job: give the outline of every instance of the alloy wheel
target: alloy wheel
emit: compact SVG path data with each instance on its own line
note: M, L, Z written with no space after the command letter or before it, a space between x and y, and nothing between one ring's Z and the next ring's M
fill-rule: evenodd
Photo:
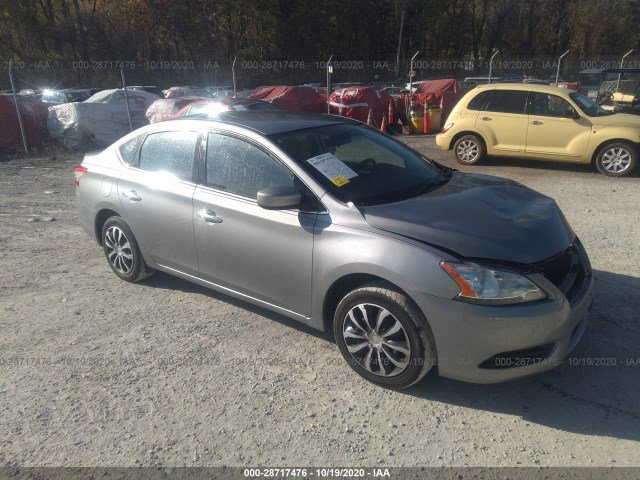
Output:
M460 161L466 163L472 163L476 161L480 153L480 149L477 143L471 140L464 140L457 145L456 154Z
M385 308L374 304L364 303L355 306L347 313L343 327L343 338L352 359L370 373L384 377L391 377L399 375L408 367L411 356L411 348L408 335L401 322Z
M603 168L608 172L617 174L626 170L631 163L631 153L624 148L620 147L615 147L607 150L603 153L601 163Z
M123 230L116 226L110 226L107 231L104 239L108 260L116 271L124 275L130 274L134 267L134 262L133 251L129 240Z

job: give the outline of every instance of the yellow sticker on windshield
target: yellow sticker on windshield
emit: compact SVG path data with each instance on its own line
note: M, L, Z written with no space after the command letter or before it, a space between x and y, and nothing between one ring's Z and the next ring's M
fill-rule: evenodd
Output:
M327 178L335 185L339 187L349 183L349 179L357 177L359 175L333 154L330 153L325 153L309 159L306 161L314 166L319 172Z
M332 183L339 187L349 183L349 181L344 175L340 175L331 179Z

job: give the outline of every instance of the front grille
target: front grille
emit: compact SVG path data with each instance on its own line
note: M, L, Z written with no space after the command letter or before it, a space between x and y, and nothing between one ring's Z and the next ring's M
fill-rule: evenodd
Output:
M553 351L555 344L552 343L526 349L501 353L491 357L480 364L478 368L487 369L503 369L527 366L538 364L548 359Z
M572 307L581 299L587 288L591 280L591 266L583 246L577 238L576 241L560 254L542 263L542 274L559 289L566 297Z

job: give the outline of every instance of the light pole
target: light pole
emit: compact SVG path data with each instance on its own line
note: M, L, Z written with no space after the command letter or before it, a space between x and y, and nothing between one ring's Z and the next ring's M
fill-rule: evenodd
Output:
M232 80L233 84L234 96L238 95L237 94L236 80L235 73L235 65L237 57L234 57L234 59L232 65Z
M627 56L633 52L633 49L632 49L629 51L624 55L623 56L621 60L620 67L622 70L624 60ZM616 88L616 91L619 91L619 86L621 78L621 73L619 73L618 76Z
M400 54L402 35L403 30L404 18L405 11L403 10L402 9L401 15L400 30L399 34L397 50L396 65L396 82L400 77L399 73L400 63Z
M488 83L490 84L491 83L492 69L493 60L495 56L499 53L499 50L498 50L491 56L490 60L489 71Z
M570 51L571 50L568 50L560 56L558 60L558 64L557 68L556 79L555 81L556 85L557 86L559 78L560 67L562 58L567 55Z
M330 98L331 90L330 92L331 75L333 68L331 64L332 59L333 55L331 55L326 65L327 75L327 114L330 114Z
M17 96L16 90L16 86L14 80L12 69L13 64L11 59L9 62L9 77L14 101L20 130L25 151L26 154L29 154L29 151L26 136L25 130L21 113L21 111Z
M121 74L123 90L126 106L129 124L130 128L130 132L132 132L133 131L131 115L129 102L127 90L127 86L123 67L121 67Z
M414 54L414 55L411 59L410 63L409 82L409 95L413 94L412 85L412 78L413 78L412 74L414 73L413 66L415 57L419 54L419 51Z

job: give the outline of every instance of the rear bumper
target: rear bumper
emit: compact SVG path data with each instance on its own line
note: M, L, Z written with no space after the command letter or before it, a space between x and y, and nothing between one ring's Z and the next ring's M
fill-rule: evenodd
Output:
M79 187L76 187L76 209L78 216L79 223L82 228L87 234L88 236L97 241L97 238L95 230L95 214L93 210L84 200L84 196L79 191Z
M439 372L441 376L474 383L495 383L519 378L549 370L561 365L566 357L579 341L586 328L593 295L592 277L580 299L571 306L562 293L549 299L524 305L504 306L499 307L483 305L477 305L411 292L411 296L425 314L433 333L437 351Z
M451 140L453 138L445 134L438 134L435 139L438 146L440 148L444 150L450 150Z

